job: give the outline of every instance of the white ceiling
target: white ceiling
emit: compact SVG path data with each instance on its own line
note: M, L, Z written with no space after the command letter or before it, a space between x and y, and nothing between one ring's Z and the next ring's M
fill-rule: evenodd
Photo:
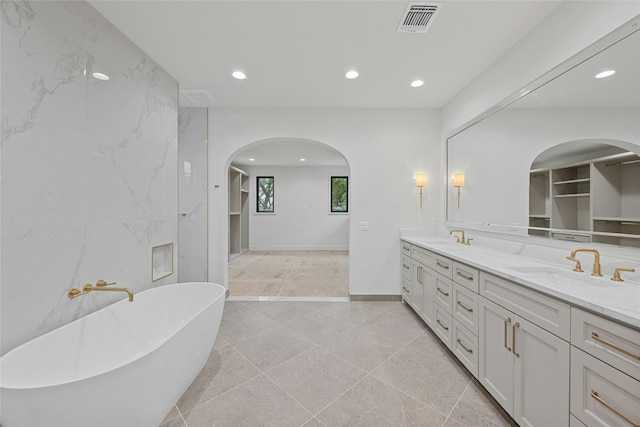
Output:
M96 9L180 82L181 89L206 89L216 100L212 102L194 103L181 98L181 105L219 107L440 108L504 53L559 5L562 1L439 1L441 6L427 34L411 34L395 32L409 1L307 1L303 0L275 1L112 1L88 0ZM359 79L347 80L343 75L352 67L360 72ZM249 76L243 81L233 79L230 72L240 69ZM415 79L425 80L425 86L412 89L408 84Z
M327 146L315 142L291 138L284 138L265 141L249 146L246 150L236 155L232 163L237 166L347 166L347 162L343 155ZM301 158L306 160L301 162ZM252 161L248 159L255 159Z

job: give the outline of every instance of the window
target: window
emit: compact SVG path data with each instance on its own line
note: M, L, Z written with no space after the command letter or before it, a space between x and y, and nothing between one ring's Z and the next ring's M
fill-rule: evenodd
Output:
M344 176L331 176L331 213L344 213L348 212L348 177Z
M259 213L274 213L274 176L267 177L263 177L257 176L257 200L256 211Z

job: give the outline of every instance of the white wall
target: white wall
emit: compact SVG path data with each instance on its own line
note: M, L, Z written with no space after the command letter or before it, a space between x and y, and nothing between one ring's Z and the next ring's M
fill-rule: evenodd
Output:
M254 142L277 137L303 138L326 144L344 154L350 168L351 204L349 236L350 264L350 292L354 294L400 294L399 275L399 229L432 227L434 221L439 222L437 201L441 198L437 185L431 185L425 189L425 206L421 212L418 206L418 193L413 180L416 172L428 172L432 183L441 174L439 152L431 147L437 147L440 136L439 112L433 110L372 109L209 109L210 134L209 139L210 196L210 281L228 284L227 255L227 184L226 171L231 159L245 146ZM369 232L358 231L361 220L369 223ZM232 111L239 117L231 120L227 114Z
M250 250L349 250L349 214L330 213L330 176L349 176L349 167L328 167L311 166L307 167L242 167L250 176ZM274 213L256 213L256 176L274 176L275 188Z
M151 247L177 240L177 82L119 32L88 4L83 2L22 2L2 1L2 146L1 303L1 353L126 296L118 293L91 293L72 300L67 295L69 289L102 279L114 281L137 292L152 286L175 282L176 274L151 284ZM90 77L94 70L109 74L110 81L99 81Z

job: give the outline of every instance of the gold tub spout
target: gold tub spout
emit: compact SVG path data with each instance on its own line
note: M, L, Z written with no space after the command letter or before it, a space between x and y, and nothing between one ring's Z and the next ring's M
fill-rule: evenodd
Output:
M602 276L601 271L600 259L600 255L597 250L593 249L579 248L581 249L576 249L572 251L570 256L566 258L577 263L574 271L582 271L580 268L580 263L575 257L578 252L589 252L594 254L594 259L593 270L591 274L593 276L598 276L598 277Z
M450 235L451 235L455 232L459 232L461 233L461 237L456 235L456 243L467 244L466 240L465 239L465 235L464 230L458 229L454 229L450 231Z
M116 287L110 287L107 285L115 284L115 282L111 283L107 283L103 280L99 280L95 285L87 284L83 286L82 290L75 288L71 289L68 293L69 298L75 298L79 296L83 295L92 291L124 292L128 294L128 298L129 302L132 302L134 298L134 294L132 290L128 288Z

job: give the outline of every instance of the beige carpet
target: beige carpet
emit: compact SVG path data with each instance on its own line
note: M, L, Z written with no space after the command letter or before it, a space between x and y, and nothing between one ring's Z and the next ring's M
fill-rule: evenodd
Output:
M264 296L309 297L348 297L348 263L349 255L348 251L250 251L229 262L229 286L230 296Z

